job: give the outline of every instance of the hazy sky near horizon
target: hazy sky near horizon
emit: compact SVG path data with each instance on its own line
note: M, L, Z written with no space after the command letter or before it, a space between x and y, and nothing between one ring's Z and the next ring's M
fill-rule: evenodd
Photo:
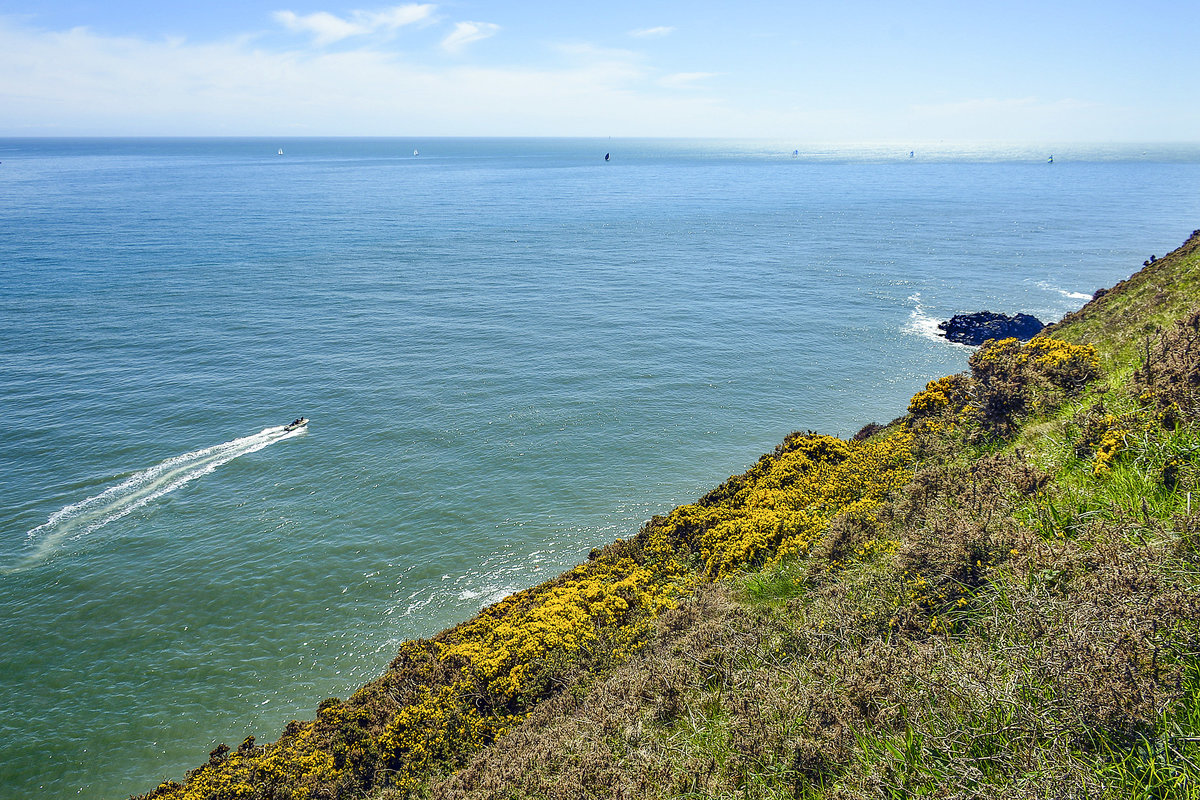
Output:
M305 136L652 136L767 137L806 142L915 142L1200 141L1200 51L1191 39L1200 23L1200 2L1057 1L996 3L928 2L730 2L658 0L563 3L540 0L474 0L393 4L354 0L213 0L203 3L138 0L0 0L0 136L85 135Z

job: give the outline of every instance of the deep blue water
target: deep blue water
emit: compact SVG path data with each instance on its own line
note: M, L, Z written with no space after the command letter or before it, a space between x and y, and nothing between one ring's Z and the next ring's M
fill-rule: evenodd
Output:
M1200 147L1059 147L1048 165L1044 149L908 150L809 148L792 158L793 143L599 140L0 140L0 688L0 785L5 796L124 798L203 762L216 743L274 739L283 725L382 672L399 641L436 632L510 592L561 572L600 546L741 471L795 428L849 435L867 422L893 419L928 379L963 369L969 350L933 338L932 322L982 308L1054 319L1183 241L1200 223ZM302 414L313 419L309 431L285 435L277 427Z

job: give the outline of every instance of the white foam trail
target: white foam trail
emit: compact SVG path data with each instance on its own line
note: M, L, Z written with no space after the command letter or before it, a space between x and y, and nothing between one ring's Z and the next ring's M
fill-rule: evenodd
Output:
M1055 292L1068 299L1076 300L1091 301L1093 294L1069 291L1052 285L1045 281L1039 281L1037 284L1040 289L1051 292Z
M264 429L256 434L174 457L132 475L120 483L106 489L99 494L66 506L50 515L46 522L28 531L25 537L32 549L19 563L0 572L11 573L28 569L47 558L62 541L77 539L123 517L163 496L237 458L260 450L269 445L304 433L305 428L284 432L284 425Z

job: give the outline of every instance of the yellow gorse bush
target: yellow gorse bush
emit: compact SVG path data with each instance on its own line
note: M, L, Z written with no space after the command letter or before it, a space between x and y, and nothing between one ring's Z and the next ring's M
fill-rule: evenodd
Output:
M673 605L682 587L682 572L671 563L657 563L657 568L639 563L628 556L590 562L575 568L556 581L507 598L453 631L437 644L442 658L464 660L470 673L486 682L490 691L510 702L530 693L525 681L532 667L552 655L571 655L596 646L604 634L608 656L619 660L629 655L648 631L645 623Z
M1090 345L1078 345L1052 338L1036 337L1023 344L1016 338L988 341L970 357L972 372L977 379L987 380L998 372L1012 378L1021 375L1027 380L1042 380L1062 392L1070 393L1077 390L1100 374L1100 363L1097 351Z
M1106 427L1095 448L1093 459L1093 472L1097 477L1110 472L1113 463L1122 450L1126 448L1126 438L1130 432L1122 423L1121 419L1111 414L1105 416L1104 421Z
M788 441L774 457L764 457L733 495L714 505L694 504L679 507L650 530L652 546L665 550L664 542L690 538L699 551L705 576L719 578L745 567L776 563L788 557L807 553L827 528L834 515L868 516L888 492L903 484L912 472L911 434L901 432L870 442L848 442L833 437L812 435Z
M928 417L937 415L950 410L958 411L965 403L967 398L964 385L965 377L960 375L951 375L929 381L924 389L913 396L908 407L908 413L918 417Z
M189 773L186 784L166 782L148 796L152 797L234 799L281 796L310 797L322 787L336 785L349 777L337 764L324 738L318 735L318 725L329 725L330 719L321 720L319 711L319 720L285 734L280 740L266 747L254 747L253 736L232 752L223 746L212 753L207 764ZM287 787L287 793L278 792L278 787Z
M1078 345L1057 339L1042 337L1037 337L1026 343L1025 348L1032 358L1048 368L1059 367L1081 361L1094 369L1099 369L1100 365L1097 352L1092 345Z
M404 791L417 788L428 774L448 765L458 763L489 744L521 720L523 716L486 712L469 701L473 685L466 677L450 685L433 688L423 686L416 699L403 707L394 715L379 738L380 749L387 754L392 765L389 782L394 788Z
M968 420L972 381L965 374L956 374L929 381L924 389L911 398L908 408L909 417L908 428L912 433L937 435L941 432L955 429Z
M1053 339L1038 337L1024 344L1014 338L986 341L968 360L970 371L970 414L972 421L993 435L1007 436L1014 431L1017 421L1032 412L1045 412L1057 407L1065 399L1079 394L1088 383L1100 375L1100 365L1096 350L1091 345L1077 345Z

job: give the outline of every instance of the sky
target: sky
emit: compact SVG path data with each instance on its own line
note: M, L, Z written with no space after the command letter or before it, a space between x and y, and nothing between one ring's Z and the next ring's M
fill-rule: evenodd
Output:
M1200 136L1200 50L1191 38L1200 24L1200 4L1194 0L993 2L862 2L858 0L743 2L476 0L373 4L370 0L40 0L0 0L0 136L610 136L766 138L803 142L1197 142Z

